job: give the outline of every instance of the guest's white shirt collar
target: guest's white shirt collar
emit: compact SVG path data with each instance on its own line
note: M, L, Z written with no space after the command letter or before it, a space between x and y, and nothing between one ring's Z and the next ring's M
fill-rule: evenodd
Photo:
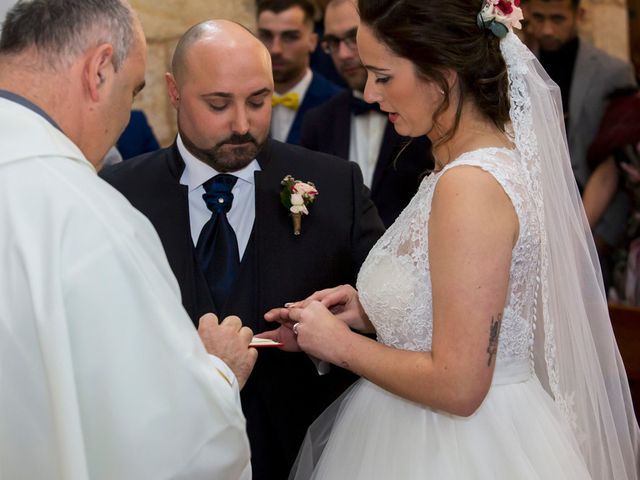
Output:
M302 78L295 86L288 91L281 94L274 92L274 95L278 96L285 95L289 93L298 93L301 103L307 91L312 80L313 75L311 69L307 68L305 75Z
M364 101L364 93L358 90L354 90L356 89L352 90L352 95L356 98L360 99Z

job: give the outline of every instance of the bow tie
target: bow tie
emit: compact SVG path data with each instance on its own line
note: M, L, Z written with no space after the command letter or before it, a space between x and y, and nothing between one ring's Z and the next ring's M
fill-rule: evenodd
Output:
M357 116L367 113L372 111L382 113L380 107L378 103L368 103L363 100L352 95L350 98L350 108L352 113Z
M293 93L288 93L282 96L278 96L274 94L272 97L272 107L279 105L281 105L292 110L297 111L299 107L299 94L291 92Z

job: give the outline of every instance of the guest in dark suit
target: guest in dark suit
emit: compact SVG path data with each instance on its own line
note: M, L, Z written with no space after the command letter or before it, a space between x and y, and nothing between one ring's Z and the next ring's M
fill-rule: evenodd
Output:
M274 139L293 144L299 144L302 121L308 110L321 104L343 90L318 73L309 68L311 54L317 46L317 34L313 31L314 6L310 0L264 0L258 3L257 12L258 35L269 51L272 61L272 66L275 85L275 93L272 100L273 111L272 116L271 134Z
M149 152L157 150L160 146L157 140L144 112L140 110L132 110L129 123L119 138L116 145L117 148L124 160Z
M239 315L256 333L267 329L262 315L270 309L335 284L354 283L360 265L384 228L363 184L359 167L333 157L268 139L273 85L269 56L264 46L243 27L227 21L210 21L191 28L179 42L167 80L170 98L177 111L179 135L171 147L124 162L102 172L102 177L122 192L155 225L181 289L183 302L195 324L202 312ZM321 376L310 358L303 354L288 354L275 349L263 349L250 379L241 394L252 451L253 472L256 479L285 479L309 424L353 379L344 371L332 365L328 374ZM302 222L301 235L294 235L290 212L280 203L281 181L287 175L314 182L319 193Z
M379 110L378 104L368 104L362 99L366 78L366 71L360 62L355 38L359 22L359 17L352 0L333 0L328 5L325 14L325 33L321 44L327 53L331 55L337 69L351 88L335 96L322 105L308 112L302 124L301 145L310 149L332 154L358 163L362 170L365 184L371 188L373 200L386 226L391 224L415 194L423 174L433 166L430 143L426 136L412 140L398 135L385 113Z

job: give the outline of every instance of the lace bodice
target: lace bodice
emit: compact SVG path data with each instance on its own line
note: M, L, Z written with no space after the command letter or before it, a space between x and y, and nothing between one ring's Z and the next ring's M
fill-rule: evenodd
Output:
M429 262L428 227L432 197L437 181L447 170L462 165L478 166L494 176L513 203L519 222L519 237L513 249L507 299L504 310L497 357L499 362L507 359L522 360L530 358L533 345L534 311L536 300L536 277L539 265L540 229L533 202L530 197L526 171L517 163L517 151L493 148L468 152L449 164L440 172L431 174L423 180L416 195L394 223L372 249L360 272L357 285L361 302L376 329L379 342L398 348L416 351L430 351L432 335L432 298Z

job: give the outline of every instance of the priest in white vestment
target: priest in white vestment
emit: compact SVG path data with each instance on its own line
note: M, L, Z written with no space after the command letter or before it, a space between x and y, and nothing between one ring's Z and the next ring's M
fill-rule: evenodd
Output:
M39 9L28 18L15 8L5 24L0 45L0 373L0 480L69 480L250 479L249 447L239 400L239 377L219 358L208 354L181 304L180 293L158 237L150 222L114 189L97 177L95 166L123 128L138 84L144 80L145 46L140 27L127 6L116 0L59 1L63 12L77 23L61 33L76 42L86 40L89 46L49 69L33 49L20 47L11 35L41 28L34 15L54 29L65 19L50 19ZM118 45L96 39L111 38L103 28L120 15L130 22L132 43L124 60L116 58ZM249 349L249 372L256 354ZM50 45L42 44L42 57Z

